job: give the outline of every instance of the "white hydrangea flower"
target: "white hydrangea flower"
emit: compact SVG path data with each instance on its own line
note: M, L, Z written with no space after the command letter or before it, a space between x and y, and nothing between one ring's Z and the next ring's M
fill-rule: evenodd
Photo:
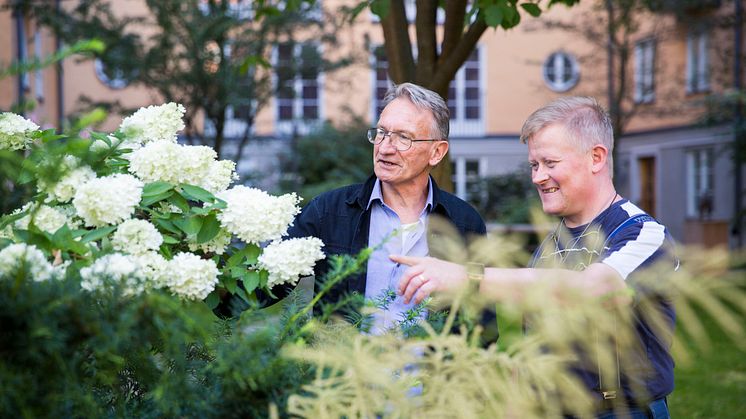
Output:
M326 258L321 249L324 245L321 240L315 237L305 237L273 242L266 247L258 258L258 266L269 271L268 288L281 284L288 283L295 285L301 276L313 274L313 267L317 261Z
M205 253L213 253L221 256L225 251L225 249L231 242L232 237L231 233L221 228L217 235L212 239L204 243L199 243L187 242L189 250L193 252L199 250Z
M66 169L65 173L59 181L54 184L49 185L39 180L37 189L41 192L46 192L48 196L45 201L48 202L56 201L60 203L65 203L71 201L75 194L79 186L96 177L95 173L89 166L81 166L79 161L76 157L68 155L63 159L62 164Z
M45 281L57 277L61 277L64 272L65 265L55 268L48 262L43 252L33 245L28 245L24 243L12 244L0 250L0 277L15 275L21 267L25 266L33 279L38 282Z
M180 177L178 166L181 155L181 146L175 143L165 142L155 142L146 145L138 150L132 152L129 156L130 164L129 171L147 183L162 181L174 184L179 183Z
M214 194L221 192L227 189L233 181L237 180L238 176L235 171L236 163L230 160L211 161L209 168L208 173L201 181L200 186Z
M78 214L84 221L87 226L97 227L114 224L130 218L141 199L143 183L133 176L125 174L115 174L105 177L91 180L79 187L73 200L73 204Z
M166 284L171 292L182 298L192 300L201 300L207 297L215 288L218 282L219 271L214 261L202 259L195 254L184 252L176 255L168 264L168 276L166 280Z
M41 205L37 208L34 203L28 203L20 209L13 212L18 213L23 211L30 210L28 214L14 223L15 227L22 230L27 230L32 218L35 225L41 230L52 234L68 222L68 218L66 214L56 208L45 205Z
M147 288L155 289L159 289L166 286L166 280L169 274L168 267L168 261L161 255L155 252L148 252L141 254L132 256L140 265L144 278L147 280L146 285Z
M217 194L218 198L226 201L227 205L218 216L221 226L247 243L257 243L278 239L287 233L287 229L291 225L296 214L300 212L298 205L300 198L294 193L286 194L278 197L272 196L261 190L240 185Z
M149 251L158 249L163 242L163 238L154 225L148 221L137 219L129 219L120 224L112 237L112 244L115 250L133 255L137 255L145 253Z
M40 129L37 124L16 114L8 112L4 112L0 114L0 149L18 150L25 149L32 140L29 134Z
M166 104L157 106L155 105L140 109L132 115L124 119L119 128L122 133L129 139L141 144L146 144L152 142L163 141L176 142L177 138L177 133L186 127L183 121L185 109L182 105L171 102Z
M130 256L117 253L113 253L104 256L98 259L91 265L80 270L81 279L81 287L89 292L105 290L106 286L115 283L120 283L123 287L123 295L127 296L140 294L144 291L146 278L140 263L135 257Z

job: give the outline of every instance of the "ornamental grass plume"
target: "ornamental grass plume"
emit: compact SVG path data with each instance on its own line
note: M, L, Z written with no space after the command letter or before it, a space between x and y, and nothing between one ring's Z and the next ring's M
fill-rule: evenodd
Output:
M97 227L116 224L131 217L134 212L136 206L140 201L143 187L143 183L133 176L125 174L116 174L105 177L93 179L80 186L75 194L73 204L78 214L84 221L87 226Z
M245 242L255 244L278 239L287 234L287 230L292 223L296 214L300 212L298 205L300 198L294 193L287 194L280 196L272 196L261 190L239 185L215 195L226 202L227 206L218 216L221 226Z
M260 268L265 269L269 272L268 287L273 287L280 284L287 284L296 285L300 277L312 275L314 266L317 261L325 258L325 254L321 250L324 244L321 240L315 237L304 237L272 242L264 250L257 260Z
M120 131L128 138L143 144L160 141L166 141L175 143L177 139L177 133L186 127L183 121L185 109L181 104L171 102L163 105L153 105L145 108L141 108L132 115L124 119L119 128Z
M8 112L0 113L0 150L22 150L28 147L32 140L31 134L39 129L37 124L16 114Z
M746 312L745 278L727 272L727 253L722 250L679 249L678 254L685 263L673 276L667 261L654 265L635 278L637 292L633 297L617 295L593 297L563 285L563 279L555 276L543 278L536 286L525 288L520 299L503 296L496 305L466 287L447 295L436 296L429 310L447 309L449 314L442 326L421 322L425 336L405 339L397 330L382 336L363 335L348 325L318 326L312 345L286 346L286 355L315 366L315 379L289 398L288 410L291 415L310 418L373 417L545 418L569 415L592 417L596 405L574 371L577 367L604 372L604 383L615 382L618 374L628 377L650 368L641 356L635 329L635 316L642 316L661 338L673 341L673 355L677 361L687 360L690 347L706 345L707 333L700 318L703 312L716 319L737 345L746 349L745 326L738 321ZM460 238L446 234L449 229L434 222L439 239L434 248L439 252L448 251L460 262L472 260L499 267L523 266L528 256L516 243L515 237L492 235L464 246ZM480 308L496 309L501 339L485 347L480 338L482 327L477 320ZM671 334L670 325L652 302L653 297L674 301L683 335L692 338L685 342ZM628 386L644 401L646 389L631 380ZM613 407L622 417L627 410L622 397ZM451 332L457 324L461 334Z

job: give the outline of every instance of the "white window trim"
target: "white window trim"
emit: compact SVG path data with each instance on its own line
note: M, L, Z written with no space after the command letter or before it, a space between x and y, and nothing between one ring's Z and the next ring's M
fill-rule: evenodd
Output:
M455 173L455 180L454 184L456 196L463 200L468 200L466 184L467 183L466 166L467 161L477 161L479 166L478 169L478 176L480 179L486 177L487 171L488 158L484 156L475 157L471 156L460 156L454 157Z
M375 53L378 48L384 48L383 44L372 46L369 56L369 64L371 79L371 83L370 87L371 97L369 111L371 126L376 124L379 116L377 112L377 90L378 86L377 71L377 57ZM387 80L389 87L394 84L388 76L388 70L387 73Z
M542 75L546 85L552 91L560 93L566 92L576 86L580 77L580 71L578 62L573 54L559 50L551 53L542 65ZM562 60L558 57L563 56L567 57L570 62L572 74L571 78L566 82L551 80L547 77L546 66L550 57L554 57L553 63L555 74L561 74L562 70Z
M476 50L478 55L479 65L479 89L480 93L479 97L480 117L477 119L465 119L465 69L463 65L459 70L454 78L456 93L456 101L457 117L450 120L450 137L456 137L463 136L476 137L483 136L485 132L485 119L486 73L487 73L485 51L487 49L477 45Z
M695 93L706 92L710 90L709 75L709 53L708 49L709 43L709 37L707 32L703 31L692 31L687 36L687 51L686 74L686 93Z
M714 171L715 163L715 153L713 148L710 147L706 148L700 148L688 150L686 154L687 182L686 183L686 215L690 218L699 218L698 198L704 190L697 190L697 183L700 185L708 185L712 179L712 184L709 185L710 193L714 195L714 173L710 173ZM708 157L711 159L709 166L705 161ZM713 204L716 202L713 197ZM696 170L699 165L700 170ZM696 177L699 177L698 182Z
M634 99L636 103L652 103L655 99L655 72L656 44L654 38L649 38L639 42L635 45L634 52L635 63L634 64L635 73L634 86ZM642 91L648 87L649 91Z
M293 116L291 120L280 120L278 98L275 94L273 102L273 108L275 127L275 133L282 135L306 135L319 126L325 118L324 96L324 88L325 76L323 71L319 71L317 78L318 90L318 114L317 119L313 120L303 119L303 105L302 90L303 84L301 78L296 74L293 83L293 88L296 94L292 101ZM299 42L294 45L293 57L297 58L303 45L313 44L317 49L320 56L324 53L323 46L313 42ZM277 67L278 57L278 46L275 46L272 51L272 61ZM279 80L275 72L272 76L273 85L276 86Z
M404 0L405 12L409 23L412 24L415 22L416 14L416 0ZM445 22L445 9L438 7L436 14L436 24L441 25ZM377 15L369 11L371 18L371 22L378 23L380 22L380 17Z

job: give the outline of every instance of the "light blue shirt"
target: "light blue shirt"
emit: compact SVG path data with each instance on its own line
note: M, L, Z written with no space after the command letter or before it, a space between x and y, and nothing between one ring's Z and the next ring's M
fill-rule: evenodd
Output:
M433 195L432 184L428 180L428 194L426 202L417 222L411 225L403 231L399 216L383 202L380 180L377 178L367 208L371 210L368 247L377 248L372 254L368 262L365 295L366 299L373 301L381 308L374 311L370 333L381 334L394 327L398 326L404 318L406 311L415 307L414 303L405 304L402 296L395 294L401 276L407 267L393 262L389 259L389 255L394 254L413 256L428 256L427 233L427 217L433 206ZM420 317L424 318L427 313L423 310Z

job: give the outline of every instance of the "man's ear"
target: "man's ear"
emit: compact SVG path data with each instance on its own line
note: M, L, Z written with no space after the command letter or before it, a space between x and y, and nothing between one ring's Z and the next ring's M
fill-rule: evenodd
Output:
M608 154L608 150L603 144L597 144L592 147L590 154L592 159L592 172L597 173L604 169L607 165Z
M430 166L435 166L443 159L447 152L449 148L449 141L440 141L431 149L431 153L429 161Z

